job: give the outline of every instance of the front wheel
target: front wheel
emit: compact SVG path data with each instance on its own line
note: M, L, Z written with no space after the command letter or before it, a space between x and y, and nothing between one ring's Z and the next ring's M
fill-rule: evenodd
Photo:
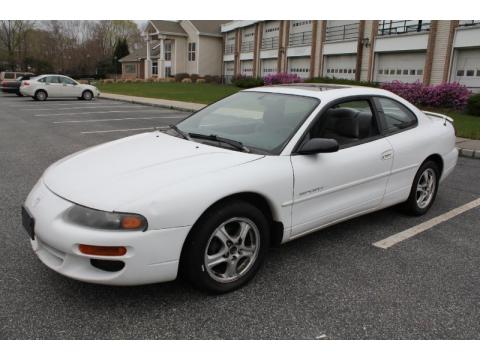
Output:
M88 101L92 100L93 98L93 94L92 92L87 90L82 93L82 95L81 99Z
M425 214L430 208L432 206L437 194L440 172L439 168L436 162L430 160L423 163L419 169L414 179L408 200L404 204L404 208L410 215L419 216Z
M208 211L194 227L187 241L183 256L181 261L182 271L195 286L214 293L223 293L237 289L247 283L256 273L264 260L269 244L270 231L267 219L259 209L249 203L242 201L235 201L230 203L223 204Z

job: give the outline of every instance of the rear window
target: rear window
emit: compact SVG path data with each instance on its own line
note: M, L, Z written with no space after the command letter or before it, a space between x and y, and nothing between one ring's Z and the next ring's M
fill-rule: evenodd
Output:
M15 73L11 72L8 72L4 73L4 79L15 79Z

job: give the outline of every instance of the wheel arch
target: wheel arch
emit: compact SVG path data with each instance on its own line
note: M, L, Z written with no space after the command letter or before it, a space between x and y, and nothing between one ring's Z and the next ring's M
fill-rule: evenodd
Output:
M42 88L38 88L40 89L36 89L34 93L34 97L36 97L39 92L44 92L47 96L48 98L48 93L46 89Z
M190 230L182 247L180 259L180 262L182 262L185 247L191 236L196 230L206 213L216 206L220 206L225 203L237 200L241 200L249 203L261 210L266 216L270 224L271 236L270 244L273 246L279 245L283 238L284 230L284 226L281 221L276 219L276 213L272 202L268 198L261 194L254 192L239 192L225 196L215 201L205 209L194 223Z
M430 160L434 162L438 165L440 173L439 176L440 179L442 175L444 167L444 161L440 154L434 153L436 154L432 154L425 159L422 164Z

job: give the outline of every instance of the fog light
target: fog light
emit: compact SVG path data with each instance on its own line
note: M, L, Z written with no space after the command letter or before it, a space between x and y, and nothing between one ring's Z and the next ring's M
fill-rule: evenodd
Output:
M125 247L119 246L121 247L109 246L97 246L80 244L79 247L80 252L84 254L90 255L105 256L122 256L126 254L127 250Z

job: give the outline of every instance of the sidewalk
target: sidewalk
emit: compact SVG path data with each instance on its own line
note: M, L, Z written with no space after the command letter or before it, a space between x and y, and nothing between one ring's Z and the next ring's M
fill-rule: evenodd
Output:
M116 94L108 93L102 93L99 98L121 101L146 105L162 107L184 111L196 111L201 109L207 105L202 104L170 100L149 98ZM474 140L458 137L456 141L456 145L459 150L459 155L461 156L480 159L480 140Z
M456 145L459 150L459 155L461 156L480 159L480 140L475 140L457 137L456 144Z
M184 111L196 111L201 109L207 105L201 104L195 103L170 100L150 98L133 96L108 93L101 93L100 98L127 102L146 105L155 106Z

